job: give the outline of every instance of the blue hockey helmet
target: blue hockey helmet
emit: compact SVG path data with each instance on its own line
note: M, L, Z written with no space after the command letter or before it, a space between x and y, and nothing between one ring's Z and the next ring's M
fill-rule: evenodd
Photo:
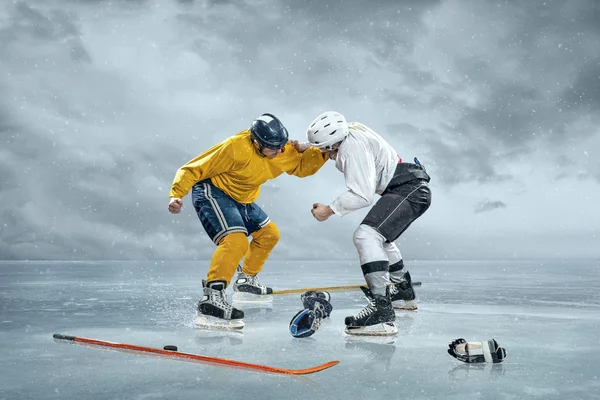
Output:
M288 141L289 134L287 130L278 118L271 114L265 113L253 121L250 130L252 139L257 141L261 147L265 147L274 150L282 149Z

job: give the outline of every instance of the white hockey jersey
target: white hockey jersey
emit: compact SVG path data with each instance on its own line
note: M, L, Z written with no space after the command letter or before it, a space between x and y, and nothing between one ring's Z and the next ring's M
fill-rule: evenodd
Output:
M381 194L385 191L395 172L398 163L400 159L393 147L374 131L361 123L353 122L348 124L349 134L339 147L336 162L337 169L344 173L345 181L348 191L343 193L329 205L335 214L341 216L372 204L376 194Z

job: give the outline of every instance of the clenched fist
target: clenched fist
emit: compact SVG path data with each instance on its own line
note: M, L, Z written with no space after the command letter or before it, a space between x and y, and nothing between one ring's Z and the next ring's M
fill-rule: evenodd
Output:
M334 214L333 210L328 206L320 203L314 203L311 211L312 215L319 221L322 222L326 220L332 215Z
M308 143L302 143L296 140L289 140L288 143L292 144L296 150L300 153L302 153L311 147L313 147Z
M168 208L169 212L173 214L179 214L183 205L182 200L178 198L171 198Z

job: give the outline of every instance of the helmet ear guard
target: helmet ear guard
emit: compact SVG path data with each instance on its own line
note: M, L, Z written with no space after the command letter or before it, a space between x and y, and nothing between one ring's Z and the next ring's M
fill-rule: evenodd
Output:
M334 145L344 140L348 134L348 126L345 117L340 113L333 111L328 111L321 114L311 122L307 130L307 137L309 142L314 146L321 149L331 150Z

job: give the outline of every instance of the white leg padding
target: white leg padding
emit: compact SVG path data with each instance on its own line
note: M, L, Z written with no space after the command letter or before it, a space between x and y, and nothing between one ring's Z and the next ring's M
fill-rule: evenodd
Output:
M400 251L396 244L392 242L393 243L384 243L383 246L385 252L386 252L389 262L390 266L398 262L402 259L402 256Z
M359 255L361 265L371 262L388 260L388 257L383 245L386 239L377 231L373 228L367 225L361 224L354 233L353 240Z

